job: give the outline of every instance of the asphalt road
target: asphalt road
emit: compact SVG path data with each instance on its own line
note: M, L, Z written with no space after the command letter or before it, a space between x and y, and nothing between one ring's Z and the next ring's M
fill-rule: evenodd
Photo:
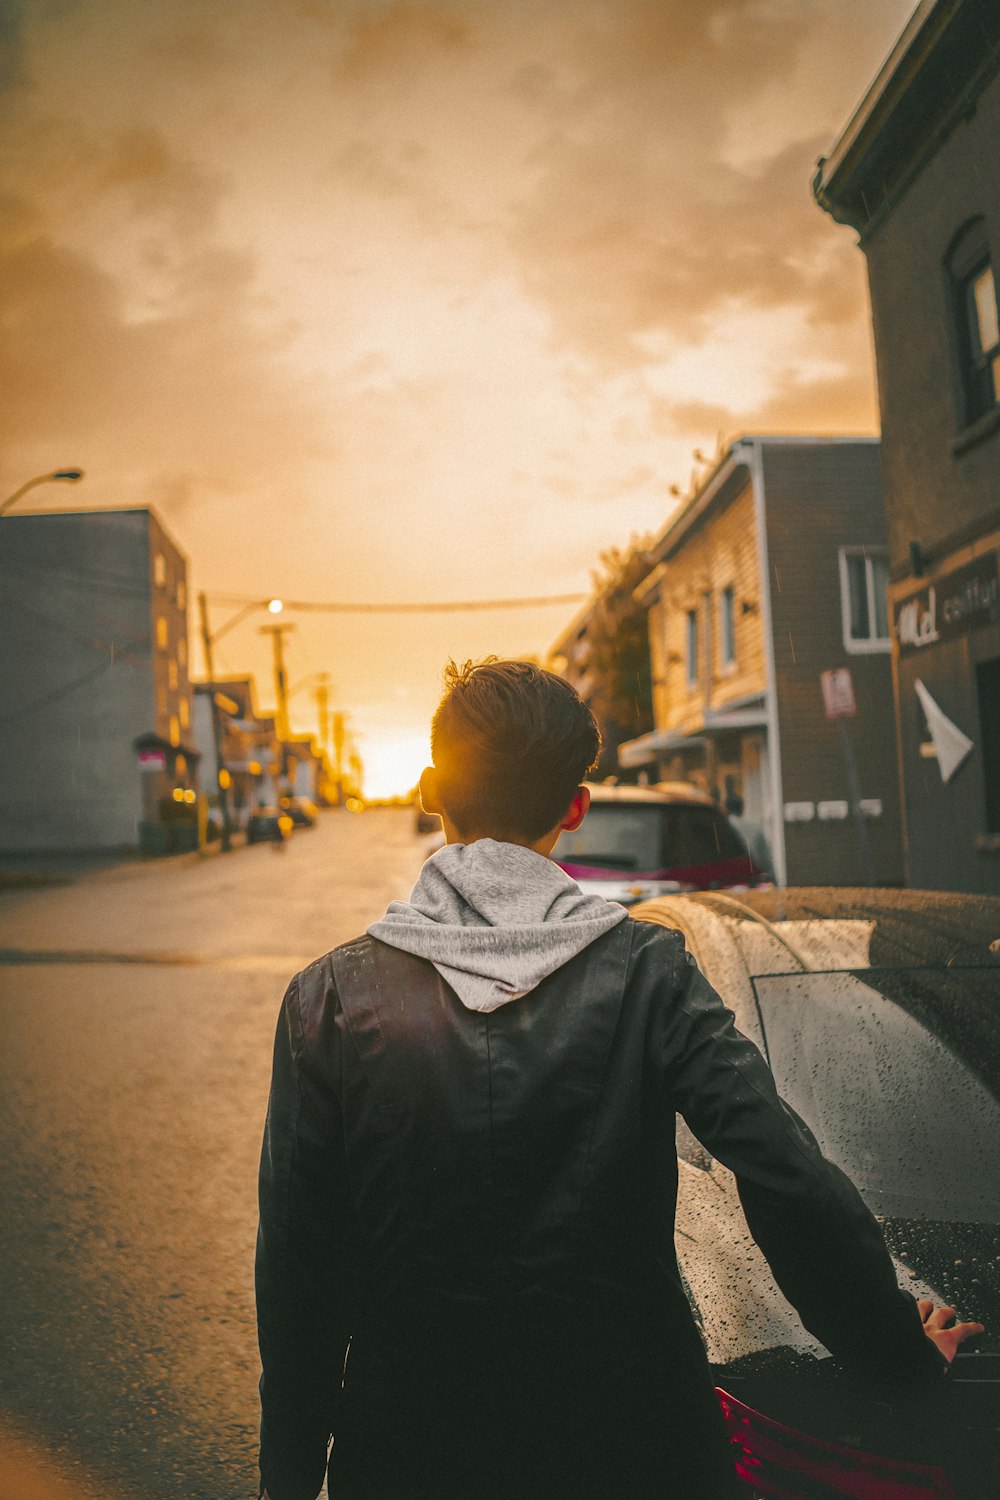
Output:
M81 1496L97 1492L130 1500L243 1500L256 1495L257 1359L252 1294L256 1170L275 1022L287 978L319 953L361 932L390 899L408 894L426 850L407 811L371 811L356 815L336 810L278 852L266 844L207 858L127 867L88 876L68 886L0 894L0 1203L0 1421L44 1454Z

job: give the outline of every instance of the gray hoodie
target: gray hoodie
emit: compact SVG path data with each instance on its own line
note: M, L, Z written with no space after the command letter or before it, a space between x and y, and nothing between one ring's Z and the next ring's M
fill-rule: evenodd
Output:
M447 844L426 861L409 902L391 902L384 917L367 928L369 935L399 949L430 960L468 1009L489 1012L524 995L628 915L624 907L586 893L550 859L518 845L482 838L469 845Z

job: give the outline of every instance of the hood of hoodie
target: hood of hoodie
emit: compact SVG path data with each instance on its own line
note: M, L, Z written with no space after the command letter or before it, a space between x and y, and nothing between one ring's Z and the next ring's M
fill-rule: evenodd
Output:
M625 908L584 891L551 860L519 845L484 838L467 845L446 845L427 860L408 902L392 902L383 918L368 928L369 935L402 950L431 961L467 1008L487 1013L526 994L627 916Z

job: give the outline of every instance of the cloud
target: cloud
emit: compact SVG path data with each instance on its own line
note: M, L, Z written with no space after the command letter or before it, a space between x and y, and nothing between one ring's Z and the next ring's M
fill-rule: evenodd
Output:
M733 166L729 149L739 113L794 65L795 54L810 37L806 7L720 0L710 5L623 6L606 25L578 29L558 78L545 92L551 123L547 139L535 155L535 183L511 214L510 239L526 288L548 310L555 342L607 369L649 363L648 338L660 334L689 343L706 339L733 304L745 309L796 306L817 326L859 314L856 296L844 297L840 282L849 247L834 243L828 222L813 203L809 185L813 161L829 143L828 135L797 132L766 156Z
M450 8L402 0L373 14L358 13L350 29L350 40L341 67L345 78L353 80L387 71L394 73L401 67L411 72L417 71L435 57L448 56L464 49L469 44L470 26L466 20Z
M48 503L157 505L191 557L201 586L343 599L563 592L586 580L598 551L663 522L671 479L686 479L692 446L713 447L717 432L867 425L873 408L862 255L811 201L812 164L870 75L862 50L897 0L816 0L300 0L278 7L256 0L192 7L188 0L58 0L22 8L0 0L0 22L11 40L0 249L0 463L11 484L60 463L80 463L88 481ZM399 622L312 617L291 642L302 655L322 639L346 702L376 699L394 675L421 683L426 659L542 648L559 621L538 610L529 616ZM268 671L254 628L227 638L233 666Z

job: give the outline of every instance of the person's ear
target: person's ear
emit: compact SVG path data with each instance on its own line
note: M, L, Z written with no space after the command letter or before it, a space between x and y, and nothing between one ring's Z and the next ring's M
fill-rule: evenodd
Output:
M591 802L591 793L589 787L581 785L574 796L567 813L560 826L562 830L569 832L575 831L582 823L589 809Z
M419 790L421 806L426 813L441 815L442 811L438 789L437 771L432 767L425 767L421 774L419 781Z

